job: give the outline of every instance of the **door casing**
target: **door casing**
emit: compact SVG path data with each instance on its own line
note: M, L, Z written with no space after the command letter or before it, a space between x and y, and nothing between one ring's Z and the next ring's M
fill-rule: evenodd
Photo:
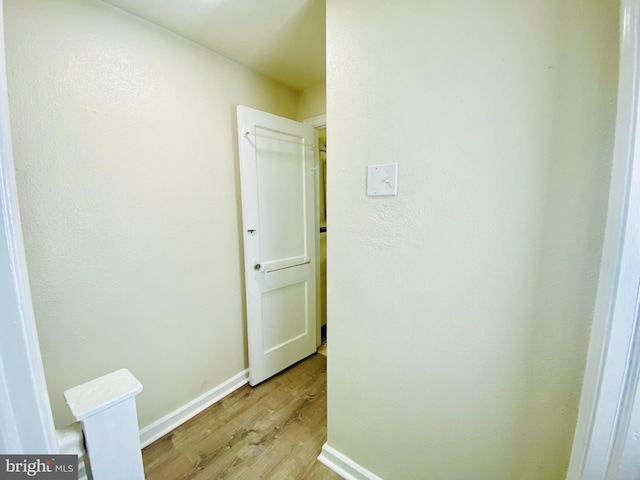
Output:
M640 274L640 131L638 123L640 84L640 0L621 0L620 56L617 113L613 162L606 227L593 322L576 428L567 479L574 480L607 479L612 480L620 478L622 453L627 443L627 433L634 407L634 396L640 382L640 342L638 336L638 302Z
M0 225L0 453L27 454L55 454L58 450L53 419L44 374L29 286L18 204L10 129L7 88L4 35L3 4L0 0L0 203L2 219Z

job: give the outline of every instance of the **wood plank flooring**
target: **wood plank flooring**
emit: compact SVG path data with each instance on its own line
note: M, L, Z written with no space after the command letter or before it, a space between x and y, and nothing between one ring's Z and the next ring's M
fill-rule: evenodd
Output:
M315 354L256 387L245 385L143 450L146 480L160 480L259 479L334 480L342 478L316 460L326 437L326 357Z

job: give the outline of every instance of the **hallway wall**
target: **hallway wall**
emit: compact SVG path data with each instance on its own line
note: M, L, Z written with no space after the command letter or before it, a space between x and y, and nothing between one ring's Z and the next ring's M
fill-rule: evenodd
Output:
M327 116L333 168L328 169L328 208L332 233L328 243L328 321L331 326L328 361L328 445L385 479L564 480L575 426L600 261L611 164L616 96L619 4L608 0L568 0L406 1L399 4L378 0L327 0ZM399 162L398 197L366 197L366 166Z
M298 93L296 115L296 120L301 121L313 117L326 114L326 84L321 85L303 90Z
M243 104L294 119L297 93L182 38L95 0L5 0L6 43L10 101L17 177L28 265L44 365L56 423L60 426L72 421L62 396L64 390L124 366L143 382L144 390L137 400L141 428L246 369L239 179L237 163L235 105Z

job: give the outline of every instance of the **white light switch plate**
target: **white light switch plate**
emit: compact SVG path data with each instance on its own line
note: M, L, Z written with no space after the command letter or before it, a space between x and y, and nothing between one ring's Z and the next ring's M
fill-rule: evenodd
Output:
M379 165L368 166L367 193L368 196L397 196L398 170L398 163L393 164Z

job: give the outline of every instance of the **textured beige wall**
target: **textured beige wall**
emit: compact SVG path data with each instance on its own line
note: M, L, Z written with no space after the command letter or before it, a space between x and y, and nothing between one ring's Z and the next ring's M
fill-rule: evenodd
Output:
M401 4L375 0L327 0L327 112L331 154L327 188L331 235L328 239L328 309L329 315L328 444L385 479L484 479L489 480L564 479L576 417L599 266L611 161L617 74L618 2L606 0L504 0L440 2L409 0ZM394 198L368 198L365 194L366 165L399 162L399 195Z
M72 421L61 394L65 389L124 366L140 379L146 389L138 398L140 423L143 427L245 369L246 365L239 209L239 181L236 157L235 104L241 104L295 118L296 93L185 40L95 0L5 0L5 15L10 101L17 176L29 272L47 380L57 425Z
M326 84L321 85L303 90L298 93L296 120L301 121L313 117L325 114L326 112Z

